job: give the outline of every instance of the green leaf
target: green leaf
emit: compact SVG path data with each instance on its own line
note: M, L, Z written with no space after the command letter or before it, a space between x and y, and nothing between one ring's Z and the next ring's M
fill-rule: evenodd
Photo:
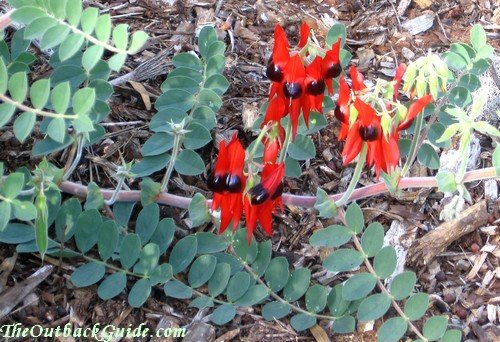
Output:
M17 172L8 175L4 182L0 192L8 199L13 199L17 197L20 193L24 186L24 174Z
M137 308L142 306L150 296L152 288L150 281L147 279L140 279L134 284L129 293L128 298L128 302L131 307L135 307Z
M133 268L134 273L146 275L150 275L153 270L158 266L160 255L160 251L158 245L155 243L147 243L143 248L140 253L139 260L137 264Z
M179 173L183 175L195 176L204 172L205 170L205 165L202 159L199 154L192 150L187 149L180 152L175 162L175 170Z
M14 123L13 127L13 131L17 139L22 143L23 143L33 130L36 120L36 115L31 112L25 112L18 116Z
M305 160L314 158L316 155L316 150L313 142L310 137L299 134L298 133L295 139L289 146L288 151L288 155L292 158L296 160Z
M197 98L198 100L199 105L208 107L215 112L217 112L222 106L222 100L220 96L212 90L210 89L203 88L199 93Z
M444 58L445 56L445 61L449 68L454 70L456 71L460 71L466 67L467 65L467 61L460 55L454 52L450 51L443 54Z
M455 174L449 171L443 171L441 170L437 173L436 178L437 182L439 191L452 193L457 190L457 184L455 178Z
M204 83L204 88L210 89L220 96L222 96L228 89L230 85L226 78L222 75L216 74L207 78L207 79Z
M9 223L4 229L0 229L0 242L7 244L21 244L27 242L33 241L35 238L35 232L32 226L27 225L18 223ZM3 214L1 209L4 202L0 202L0 214ZM0 215L0 218L3 218L5 216Z
M211 57L218 55L224 55L225 53L226 45L221 41L217 41L210 44L207 51L207 55L208 59Z
M30 99L32 104L35 109L42 109L47 103L49 98L50 92L50 79L41 79L36 81L31 85L30 92Z
M41 49L44 50L51 49L61 44L68 36L70 32L70 28L63 24L58 24L53 26L46 31L43 35L40 44Z
M499 129L496 128L490 124L484 121L479 121L474 124L474 129L484 134L494 137L500 137L500 133Z
M329 30L327 34L326 41L327 46L330 47L337 41L340 36L341 39L341 47L345 45L346 37L347 36L346 29L345 25L339 23L335 23Z
M283 303L279 301L274 301L265 304L262 309L262 315L267 321L271 321L278 320L288 315L292 310L291 306L288 304Z
M316 285L311 286L306 293L305 300L307 311L317 313L324 309L327 303L327 297L328 293L326 288L323 286L318 284L314 284Z
M311 277L311 271L307 268L300 268L295 270L291 273L290 277L283 291L283 297L286 301L291 302L295 301L301 298L305 294L308 289L310 283Z
M216 265L216 266L212 276L208 282L208 291L211 297L216 297L222 293L226 288L228 284L231 274L231 268L229 264L225 263L220 263Z
M258 244L258 253L252 265L253 270L260 278L265 273L270 263L272 254L272 245L271 240L267 240Z
M500 176L500 143L497 143L496 147L493 153L492 154L492 165L495 169L496 175L499 176Z
M84 207L85 210L95 209L99 210L100 209L104 206L104 198L102 194L98 185L93 182L91 182L88 186L87 196L86 201Z
M377 222L372 222L367 228L363 234L361 238L361 244L364 252L368 257L372 257L376 255L381 249L383 245L384 239L384 233L385 235L384 229L381 224Z
M94 105L96 98L95 90L92 88L86 87L88 88L83 88L78 90L73 96L72 101L73 110L75 114L82 115L88 114L91 110Z
M142 244L149 242L159 222L159 207L157 203L152 203L145 206L141 211L138 216L136 224L136 232L140 238Z
M65 61L73 57L76 53L80 51L85 39L82 35L77 33L73 33L68 36L61 44L59 48L59 57L60 61Z
M149 36L143 31L136 31L132 36L128 51L129 54L134 54L139 51L139 50L145 43L148 40Z
M127 54L123 53L119 53L121 54L116 54L109 59L108 60L108 64L110 69L114 71L119 71L123 66L126 60L127 56Z
M383 279L390 277L396 269L397 261L397 256L394 247L390 246L386 246L379 251L375 256L373 263L373 266L377 276Z
M323 267L332 272L341 272L348 271L352 270L356 268L363 262L364 258L362 254L352 249L338 249L326 258L323 263Z
M167 109L168 108L174 108L186 112L190 110L193 106L195 102L195 99L193 95L185 90L176 89L174 90L168 90L161 95L156 101L155 106L158 111Z
M315 316L301 313L294 316L290 319L290 323L293 328L297 331L302 331L307 329L310 328L316 324L317 320Z
M47 30L57 24L56 20L52 18L48 17L39 17L34 20L28 25L26 26L24 34L24 39L33 39L42 37Z
M470 74L466 74L460 78L459 83L458 81L458 86L463 87L470 91L470 92L474 92L475 91L481 87L481 83L478 77L471 73Z
M429 127L428 136L430 142L436 146L442 148L447 148L451 146L451 142L447 138L446 140L441 142L440 139L443 135L445 133L446 129L444 125L438 122L436 122Z
M116 272L106 277L103 281L99 286L97 292L99 297L103 300L108 300L115 297L121 293L125 289L127 282L127 277L125 273L120 271L121 272Z
M105 265L95 262L91 262L86 264L79 266L73 273L70 278L73 284L77 287L84 287L92 285L99 281L105 274Z
M447 328L448 318L445 316L435 316L428 318L423 327L423 335L430 341L434 341L440 339L445 333Z
M265 273L265 278L267 284L272 291L277 292L281 290L287 284L289 277L289 265L287 259L284 257L278 257L271 260L267 269Z
M197 238L193 235L188 235L180 240L173 248L169 258L169 262L172 266L173 272L174 275L182 271L187 268L194 258L197 252Z
M355 323L355 318L349 315L338 318L334 321L332 326L332 330L336 333L341 334L346 333L350 333L354 331L356 322Z
M198 257L193 263L191 267L188 275L188 279L189 283L192 288L197 288L201 286L207 282L212 276L215 270L217 264L217 260L215 256L206 254Z
M189 205L189 217L191 221L193 227L197 227L202 225L211 221L211 216L208 208L206 203L206 199L201 193L196 193L192 199Z
M97 19L95 27L95 33L97 38L102 42L106 43L109 39L111 35L112 24L111 21L111 16L108 14L103 14L105 15L100 15Z
M175 68L184 67L190 68L200 72L203 70L203 66L201 60L193 53L188 52L184 52L182 53L176 54L172 59L173 64Z
M209 307L213 307L214 305L214 301L210 297L203 295L200 296L192 301L191 302L188 307L192 307L200 309L200 310Z
M76 26L79 24L82 14L83 8L82 4L82 0L69 0L66 4L65 9L66 19L72 26Z
M358 204L354 203L351 203L348 207L345 214L345 218L347 226L348 229L357 234L361 232L364 228L364 219L362 211Z
M140 183L141 193L141 205L146 206L155 202L157 198L161 191L161 186L160 184L155 182L150 178L146 178ZM127 221L128 223L128 218Z
M238 272L233 275L229 281L226 292L226 296L229 302L234 302L242 297L246 293L250 286L250 275L246 272Z
M195 95L199 92L200 88L200 83L194 79L184 76L177 76L175 77L168 77L161 85L161 91L164 92L170 91L181 90L188 92L191 94Z
M343 293L344 289L343 284L336 284L331 290L327 298L327 304L331 315L335 317L341 317L347 310L349 306L350 302L345 300L343 297Z
M51 102L52 106L56 112L62 114L66 113L66 111L69 105L71 93L70 84L69 82L61 83L54 87L51 94Z
M136 234L127 234L123 239L121 243L119 252L120 258L120 262L124 270L125 269L129 269L135 264L139 257L141 250L141 244L140 237Z
M398 342L405 334L408 328L408 323L404 318L400 317L394 317L387 320L379 329L377 333L378 341L383 342Z
M420 163L430 169L438 169L440 164L439 163L439 157L438 155L432 146L426 143L423 143L418 151L417 158L419 162Z
M337 225L331 225L329 227L315 231L311 236L309 240L309 243L314 246L323 247L338 247L343 245L352 239L352 233L343 226Z
M102 223L98 231L98 249L101 260L105 261L110 258L116 249L117 245L118 245L119 233L117 225L114 220L110 220Z
M450 103L460 108L464 108L472 103L472 97L470 92L466 88L458 86L455 86L449 93L448 98Z
M11 213L11 204L7 202L2 201L1 203L0 201L0 232L2 232L10 221Z
M390 291L392 296L397 300L401 300L409 296L413 289L416 283L417 279L415 273L410 271L406 271L395 276L391 284Z
M236 313L236 311L233 305L229 304L223 304L213 311L213 312L210 317L210 320L214 323L218 325L223 325L229 322L235 317Z
M252 306L259 303L264 300L268 297L268 291L266 287L262 285L258 284L259 285L254 285L250 287L246 293L234 303L235 306L248 307Z
M285 176L288 177L294 178L298 178L301 176L302 172L300 163L296 160L291 158L292 157L289 157L285 159Z
M36 208L32 203L27 201L23 202L16 199L11 201L11 204L14 217L22 221L30 221L36 218L37 214L37 212Z
M141 161L133 165L131 172L137 177L144 177L149 175L164 168L168 163L170 159L170 155L166 153L150 157L146 157Z
M332 199L328 195L328 194L318 186L316 194L316 200L314 206L319 212L319 216L325 218L331 218L337 215L337 207Z
M204 26L200 31L198 38L198 45L200 53L202 57L207 58L208 54L208 49L211 44L217 41L217 37L215 29L211 26Z
M1 104L0 105L0 127L4 126L7 122L9 122L11 118L14 113L16 108L13 104L3 103Z
M17 102L22 104L26 98L28 89L27 76L25 72L18 72L11 76L8 82L8 89L11 97L13 101Z
M86 253L97 243L98 235L98 230L102 222L101 216L97 210L93 209L81 213L78 218L75 225L75 239L77 247L82 253Z
M198 149L205 146L207 144L213 139L209 130L200 124L196 123L191 123L187 128L188 132L184 137L183 143L185 148L192 149Z
M167 263L163 263L155 268L150 274L150 280L153 286L156 285L165 283L171 279L173 275L171 265Z
M364 299L360 304L357 312L357 316L359 321L364 322L371 321L381 317L387 312L391 305L391 298L384 294L374 294Z
M49 124L47 129L47 133L51 139L52 138L55 142L63 143L65 138L66 132L66 127L65 120L61 118L53 118L55 119L51 119L50 124Z
M77 198L71 198L63 203L58 212L56 217L55 224L55 228L57 239L62 242L68 241L74 234L75 229L78 218L82 212L82 208L80 203Z
M198 247L197 252L199 254L210 254L226 250L229 244L222 236L207 232L202 232L194 234L196 235Z
M369 273L359 273L354 275L345 282L343 286L342 297L347 301L354 301L366 297L374 288L376 284L376 277Z
M218 54L219 55L214 55L208 59L205 71L206 77L209 77L218 74L222 74L224 71L226 59L225 59L224 55Z
M7 69L4 61L2 57L0 55L0 94L4 94L6 91L8 87L8 78L9 80Z
M173 147L174 141L174 137L172 134L160 132L153 135L146 141L142 147L142 156L153 156L161 154L168 151Z
M477 51L487 44L487 40L486 33L483 27L479 24L475 24L471 30L470 33L470 38L473 48Z
M251 242L252 243L248 244L248 240L247 235L248 237L247 229L243 228L238 230L233 236L233 247L235 251L237 256L247 263L250 264L254 262L257 256L258 252L258 245L253 236L251 238Z
M24 6L20 8L17 8L14 12L10 14L10 19L13 21L18 22L24 24L29 24L34 20L38 18L43 17L47 14L39 8L34 6Z
M165 295L173 298L182 299L187 299L192 297L192 289L186 285L175 279L173 279L166 283L165 282L164 289Z
M440 340L440 342L461 342L462 338L462 332L459 330L452 329L447 331L446 332Z
M424 293L417 293L408 298L405 303L404 308L404 312L407 317L412 321L420 319L426 312L429 305L429 298L428 294Z
M96 65L101 59L103 55L104 51L103 47L99 45L93 45L84 51L82 58L82 65L85 69L88 72L93 69Z
M493 47L489 45L486 45L482 47L477 51L476 60L485 59L489 59L493 57L495 51Z
M169 78L180 77L185 77L189 78L193 80L199 84L203 81L203 75L199 72L193 69L185 67L181 67L175 69L169 73L167 79ZM175 93L180 91L179 89L175 89L170 91L170 92ZM182 108L184 107L177 107L185 112L188 111ZM170 108L177 108L175 107L177 106L170 106Z
M126 50L128 45L128 27L130 27L126 24L119 24L113 29L112 36L115 47L121 50Z

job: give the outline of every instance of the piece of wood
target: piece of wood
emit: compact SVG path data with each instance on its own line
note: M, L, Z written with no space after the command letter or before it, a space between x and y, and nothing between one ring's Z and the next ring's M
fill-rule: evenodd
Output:
M482 200L462 212L457 219L443 223L434 230L428 233L416 241L409 250L407 258L408 263L415 265L428 265L437 255L445 250L449 245L463 236L487 224L488 214L486 201Z

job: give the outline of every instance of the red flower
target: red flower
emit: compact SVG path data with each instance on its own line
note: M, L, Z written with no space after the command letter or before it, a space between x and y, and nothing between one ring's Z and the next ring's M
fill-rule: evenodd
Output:
M394 78L395 83L393 89L393 98L395 102L398 98L400 85L401 85L402 79L406 71L406 64L402 63L397 67L396 72Z
M411 104L407 112L405 119L401 122L399 124L397 129L400 131L405 130L410 127L415 117L430 103L433 99L431 95L426 95Z
M342 155L344 159L344 165L350 163L360 152L364 143L367 143L367 151L366 162L368 166L375 166L377 178L382 170L387 173L396 166L399 160L399 150L396 136L392 134L387 135L383 133L381 123L381 117L377 115L375 109L358 98L354 100L354 107L358 112L358 116L356 120L349 129Z
M284 163L274 164L276 163L267 163L262 170L260 183L252 187L244 197L244 204L246 220L246 225L248 232L248 242L250 242L258 221L268 236L272 236L272 214L276 208L282 209L282 202L281 197L283 189Z
M333 89L332 78L335 78L339 76L341 72L340 56L340 52L341 38L339 37L336 43L333 44L331 50L327 51L326 55L322 60L322 69L323 77L325 81L328 88L328 93L333 96Z
M219 232L223 233L232 220L234 231L238 226L243 210L242 194L245 188L246 180L243 172L245 157L245 152L235 133L230 142L226 145L225 141L222 141L219 146L219 153L213 173L208 178L207 186L214 192L212 206L212 210L221 210L221 224Z

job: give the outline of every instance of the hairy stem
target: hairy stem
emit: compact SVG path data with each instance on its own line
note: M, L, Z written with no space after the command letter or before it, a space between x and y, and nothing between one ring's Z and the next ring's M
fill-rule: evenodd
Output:
M67 180L72 174L75 170L81 159L83 150L84 143L82 142L84 141L83 136L79 135L76 139L76 155L67 170L64 174L63 176L63 180Z
M254 272L250 265L249 265L241 258L237 255L233 247L230 245L230 251L237 259L243 266L248 273L261 285L265 287L270 296L284 304L289 305L293 311L309 315L318 318L333 321L337 318L336 317L314 313L303 309L287 301L269 288L265 282Z
M347 189L339 200L334 204L338 207L343 205L347 203L350 197L353 192L355 187L358 182L361 175L366 158L367 150L367 143L364 143L356 165L354 172L349 185Z
M112 195L112 196L109 200L105 200L105 204L109 206L113 205L115 202L118 195L124 184L125 180L125 175L121 175L119 179L118 183L115 190Z
M384 182L380 182L356 189L352 193L350 199L352 201L361 199L385 193L388 191ZM399 189L410 188L437 187L437 181L435 177L409 177L400 179L398 185ZM170 206L184 209L188 208L192 198L165 193L160 193L157 199L157 203ZM304 208L309 208L313 207L316 201L316 197L312 196L288 194L283 194L282 198L284 205L291 205ZM466 172L463 181L464 183L483 180L487 179L496 178L496 172L494 167L487 168ZM87 186L72 182L64 181L57 185L63 192L77 196L82 198L86 198L87 192ZM136 202L140 201L140 191L136 190L123 190L118 193L117 197L117 201L122 202ZM110 198L115 190L106 189L101 189L104 198ZM332 195L329 197L335 201L342 197L343 193ZM207 200L207 206L211 206L211 200Z
M165 192L168 186L175 163L176 160L180 149L180 145L182 137L182 134L176 133L174 137L174 144L171 157L168 163L167 169L163 178L161 185L160 192Z
M21 111L26 112L30 112L41 116L53 118L74 119L78 118L78 115L65 114L61 114L35 109L27 106L21 103L19 103L4 95L5 94L0 94L0 100L5 103L7 103L13 105L18 109Z
M415 159L417 154L417 145L419 145L420 140L420 136L422 128L424 117L423 113L421 113L417 116L416 121L415 130L408 156L404 165L401 173L401 177L405 176L409 170Z

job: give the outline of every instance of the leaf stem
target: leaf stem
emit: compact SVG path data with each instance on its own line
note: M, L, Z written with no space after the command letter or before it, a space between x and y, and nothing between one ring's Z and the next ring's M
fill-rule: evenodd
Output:
M173 278L182 283L188 287L199 297L200 297L204 296L209 298L214 302L218 304L224 305L227 304L231 305L232 303L217 299L201 292L199 291L198 291L187 284L181 279L179 277L175 277L175 275Z
M83 142L84 140L82 135L78 135L76 139L76 155L73 160L71 164L66 171L63 176L63 180L67 180L72 174L81 160L83 149L84 144Z
M409 152L401 173L401 177L405 176L409 170L415 159L417 154L417 145L419 145L420 138L422 127L424 117L423 113L419 113L421 114L417 115L414 135L412 141Z
M179 133L175 133L174 136L174 144L171 157L168 163L167 169L163 178L161 185L160 192L165 192L168 186L175 163L176 160L180 149L181 141L183 135Z
M125 175L120 175L119 178L119 180L115 190L111 198L107 200L105 200L105 204L109 206L113 205L115 202L118 195L124 184L125 180Z
M334 204L338 207L343 205L347 203L357 184L360 178L363 168L365 164L367 152L367 143L363 143L363 146L358 159L354 172L349 185L342 197Z
M277 163L281 163L285 161L287 154L288 149L291 141L292 131L292 123L290 118L289 117L286 130L285 137L285 141L284 141L282 150Z
M27 106L21 103L19 103L4 95L5 94L0 94L0 100L6 103L14 105L15 107L21 111L26 112L30 112L41 116L53 118L71 119L75 119L78 118L78 115L65 114L61 114L40 110L33 108Z

